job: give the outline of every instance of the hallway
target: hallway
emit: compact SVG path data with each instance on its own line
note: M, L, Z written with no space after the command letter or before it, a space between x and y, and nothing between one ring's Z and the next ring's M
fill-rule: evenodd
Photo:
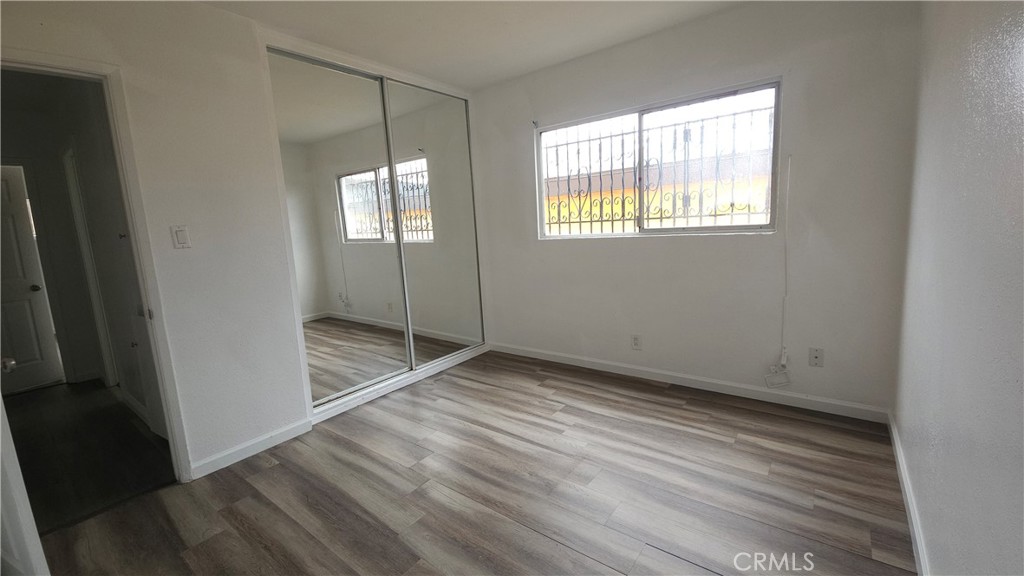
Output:
M43 534L81 521L120 502L174 482L175 478L167 441L151 432L144 422L116 397L114 390L106 388L99 380L80 383L56 385L6 397L4 402L38 530Z

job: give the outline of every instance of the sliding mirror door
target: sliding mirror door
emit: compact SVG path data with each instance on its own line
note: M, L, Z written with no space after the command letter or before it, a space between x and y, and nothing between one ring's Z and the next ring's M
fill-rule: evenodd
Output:
M324 67L309 61L271 51L269 58L274 103L282 155L288 212L313 401L319 404L410 369L405 328L405 297L388 188L388 159L380 80Z
M413 337L414 365L418 366L483 341L475 220L466 107L464 100L386 79L394 157L402 242ZM391 182L390 178L385 188L390 197Z

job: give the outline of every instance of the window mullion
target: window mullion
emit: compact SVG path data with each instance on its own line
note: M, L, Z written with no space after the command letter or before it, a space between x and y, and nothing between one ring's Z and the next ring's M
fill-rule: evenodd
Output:
M386 227L387 223L384 210L383 189L383 181L381 177L381 168L376 168L374 171L376 182L376 187L378 202L378 209L380 220L380 240L386 242Z
M645 149L643 140L644 136L643 120L644 116L642 113L637 113L637 165L636 176L634 179L636 188L635 193L637 199L636 216L636 220L637 230L641 233L644 229L644 218L646 210L646 192L645 188L646 182L645 173L646 167L645 156Z

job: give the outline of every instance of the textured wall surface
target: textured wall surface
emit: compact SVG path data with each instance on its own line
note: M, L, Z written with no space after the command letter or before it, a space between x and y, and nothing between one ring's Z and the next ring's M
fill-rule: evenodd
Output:
M1021 4L945 3L928 5L924 11L921 95L909 238L900 377L895 415L920 519L928 567L934 574L1021 574L1024 509L1022 414L1022 343L1024 339L1024 243L1022 239L1022 195L1024 191L1024 106L1024 9Z

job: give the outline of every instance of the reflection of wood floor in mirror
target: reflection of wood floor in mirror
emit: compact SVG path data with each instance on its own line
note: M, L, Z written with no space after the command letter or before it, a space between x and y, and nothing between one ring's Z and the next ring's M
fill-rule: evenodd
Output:
M407 367L404 332L398 330L333 318L324 318L304 323L304 330L313 401L317 400ZM463 344L415 335L416 360L420 364L431 361L464 348Z

